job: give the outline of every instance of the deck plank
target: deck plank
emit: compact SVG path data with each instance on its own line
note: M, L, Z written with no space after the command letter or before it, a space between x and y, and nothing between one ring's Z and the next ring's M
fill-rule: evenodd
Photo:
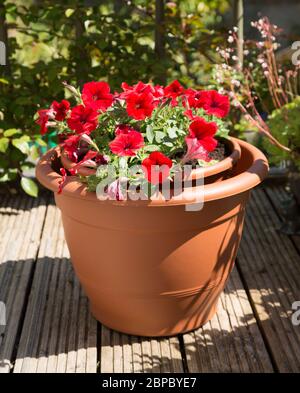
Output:
M280 221L282 220L282 203L288 201L290 197L286 190L285 191L285 187L281 185L282 186L273 186L265 187L264 190L274 207L278 216ZM300 235L291 235L290 237L292 240L299 253L300 253Z
M84 295L70 263L68 251L64 239L59 210L52 203L48 208L32 285L16 359L14 373L39 372L87 372L96 372L97 364L96 322L89 314L86 297Z
M189 372L273 372L273 368L266 348L259 330L245 291L236 268L234 268L228 281L225 290L220 299L216 315L207 323L197 330L183 335L188 368Z
M101 326L101 364L100 371L103 373L109 373L140 372L144 373L163 372L183 372L183 363L178 337L166 338L149 338L130 336L111 330L104 326Z
M300 299L300 259L299 254L294 244L289 237L278 232L277 229L280 225L280 220L263 189L259 188L253 192L248 206L243 237L238 255L238 265L256 311L261 328L269 345L270 351L279 372L300 372L300 329L292 324L291 319L293 302Z
M89 312L88 301L72 269L61 223L59 210L44 198L37 199L1 196L0 207L0 300L6 303L8 320L4 332L0 337L0 372L63 372L96 372L98 366L100 372L158 372L163 373L184 371L185 358L188 372L273 372L274 368L281 372L300 372L300 329L291 323L292 303L300 299L300 274L299 237L291 237L280 234L277 229L280 225L280 200L287 197L283 188L269 189L258 188L254 191L248 207L243 237L237 260L238 269L234 269L221 296L216 316L200 329L183 335L183 353L179 337L165 338L147 338L130 336L113 331L97 323ZM98 349L97 344L98 333L101 337ZM97 349L100 356L100 364L97 359Z
M0 211L0 301L4 302L6 306L7 323L0 339L0 373L7 373L11 371L13 359L14 350L23 318L23 311L26 305L27 292L31 282L31 277L40 243L40 239L47 207L47 202L46 198L34 199L26 196L22 197L7 197L2 203Z

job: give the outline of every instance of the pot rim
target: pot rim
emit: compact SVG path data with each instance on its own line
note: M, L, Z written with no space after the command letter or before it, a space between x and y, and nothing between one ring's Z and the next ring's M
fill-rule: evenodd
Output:
M228 139L222 138L218 138L224 140L225 144L229 145L229 149L231 150L231 154L219 162L210 166L204 167L202 168L192 169L191 174L189 175L187 180L195 180L202 177L206 178L226 171L230 169L237 163L241 156L241 149L239 144L235 138L229 137ZM61 151L61 161L64 168L68 170L73 168L78 164L71 161L67 156L63 149ZM77 170L78 175L86 176L90 176L96 174L96 169L86 167L82 167Z
M230 178L219 182L208 184L203 186L188 188L184 190L184 197L167 200L160 193L154 197L152 197L148 200L141 200L135 201L128 199L124 201L108 200L102 201L97 198L96 193L87 191L87 187L83 183L78 180L77 176L68 176L62 191L62 196L74 198L83 198L87 201L97 203L107 203L119 206L147 206L151 207L160 206L188 205L200 202L195 196L197 192L203 193L203 202L211 201L225 198L245 192L253 188L260 183L261 183L268 173L268 161L264 154L258 149L252 145L244 141L232 137L231 139L237 142L241 148L242 153L240 160L243 160L243 150L249 154L252 162L246 170L241 173ZM62 176L52 169L51 163L59 154L59 148L57 147L48 151L39 161L36 168L36 176L40 183L48 189L54 192L58 191Z

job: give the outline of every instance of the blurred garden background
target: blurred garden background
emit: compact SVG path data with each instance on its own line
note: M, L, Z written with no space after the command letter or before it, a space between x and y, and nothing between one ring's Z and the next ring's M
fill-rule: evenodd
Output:
M5 45L0 72L0 188L3 192L17 193L21 188L33 196L37 196L38 188L32 176L35 161L49 147L56 145L54 133L42 137L33 117L38 109L48 107L54 99L59 101L68 95L61 82L79 86L90 80L107 80L114 90L124 81L130 84L139 80L165 84L177 78L185 87L221 89L216 73L216 65L222 65L224 61L218 49L228 43L228 30L238 27L239 38L244 40L244 44L237 50L242 66L237 72L236 79L243 85L243 68L252 65L251 72L256 90L257 107L261 115L268 119L277 139L293 150L292 156L261 139L254 128L246 121L242 113L233 106L230 117L232 134L249 139L268 153L272 163L281 166L287 161L292 161L293 168L298 166L300 147L299 116L300 104L298 92L299 82L298 73L294 74L288 100L283 116L270 97L268 82L257 56L255 43L259 42L258 32L250 23L265 15L278 27L278 46L276 50L276 61L283 75L286 68L293 69L291 44L300 39L300 5L298 1L273 1L209 0L204 1L188 0L169 1L159 0L112 0L60 1L38 0L0 0L0 41ZM240 89L241 100L247 100ZM285 117L288 110L289 122ZM248 47L253 49L249 55Z

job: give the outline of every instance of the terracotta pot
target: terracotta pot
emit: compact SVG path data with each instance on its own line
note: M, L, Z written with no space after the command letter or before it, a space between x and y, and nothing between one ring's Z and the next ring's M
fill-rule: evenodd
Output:
M239 145L237 141L233 137L228 139L222 139L225 145L227 150L229 151L229 155L225 159L214 165L203 168L200 168L192 170L190 175L188 176L186 180L195 180L201 178L205 178L205 184L207 184L224 179L228 175L230 171L238 161L241 155L241 150ZM61 161L64 168L68 170L74 167L76 164L69 159L65 152L62 152L61 157ZM96 169L86 167L82 167L78 169L78 174L84 176L88 176L96 174Z
M268 165L265 157L259 150L245 142L234 139L240 146L242 153L231 178L204 186L204 205L202 210L194 211L186 211L185 204L193 205L194 201L172 199L168 201L158 198L148 201L99 201L94 193L87 192L85 186L74 177L69 177L61 195L57 195L58 185L61 176L53 170L52 160L56 161L57 151L49 151L39 162L36 173L39 180L44 186L55 192L56 203L61 210L66 239L76 273L90 301L92 312L99 321L111 328L130 334L148 336L170 336L197 328L207 322L215 314L217 301L233 266L241 237L246 203L251 189L263 180L268 171Z

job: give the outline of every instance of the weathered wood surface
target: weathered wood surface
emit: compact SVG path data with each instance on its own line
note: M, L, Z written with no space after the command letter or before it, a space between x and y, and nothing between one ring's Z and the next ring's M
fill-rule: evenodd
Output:
M207 324L195 331L184 335L185 350L187 359L188 370L191 372L248 372L272 372L273 368L270 359L248 299L240 279L236 268L234 268L227 283L226 288L219 301L217 314Z
M290 237L279 233L280 220L267 196L267 192L262 189L256 189L249 203L242 241L238 256L238 265L256 314L260 328L268 344L270 353L278 371L283 372L300 372L300 327L292 324L291 316L293 312L292 307L293 302L300 300L300 260L298 251Z
M71 266L60 219L60 211L53 205L49 205L37 260L29 299L17 353L14 372L35 372L39 373L52 372L96 372L97 366L97 323L92 317L88 308L88 303L74 274Z
M280 225L279 201L287 196L283 188L269 189L254 190L248 207L244 233L235 268L221 297L216 316L204 326L193 332L178 337L155 339L130 336L113 331L95 321L89 312L88 302L72 269L63 233L59 211L47 197L36 200L25 197L0 197L0 300L7 306L7 325L0 327L0 372L24 373L29 372L113 372L117 373L128 372L247 372L300 371L300 328L291 324L292 303L300 299L300 274L299 237L292 238L278 233L277 229Z

